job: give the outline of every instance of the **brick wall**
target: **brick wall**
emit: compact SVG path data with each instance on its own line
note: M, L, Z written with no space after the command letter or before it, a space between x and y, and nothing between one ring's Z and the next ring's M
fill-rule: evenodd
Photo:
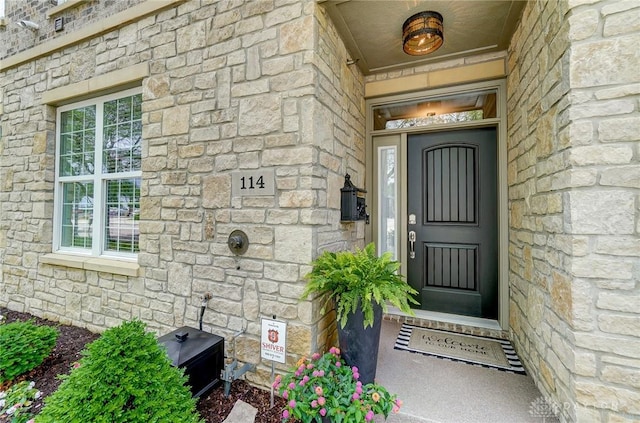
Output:
M640 318L638 313L640 262L639 213L640 177L638 159L640 132L638 55L632 52L640 39L637 26L627 24L638 21L640 10L634 2L623 1L603 2L529 2L509 50L509 167L511 332L516 345L543 394L556 404L563 421L636 421L640 415L640 395L637 377L640 367Z
M204 330L227 336L244 329L247 333L236 340L237 359L259 363L260 318L273 316L288 323L288 343L291 362L334 341L330 316L320 316L318 301L298 301L311 260L322 250L350 248L364 243L364 225L339 223L340 191L347 171L355 183L364 185L364 116L363 77L356 68L346 66L346 50L321 7L312 1L277 2L265 1L228 2L192 0L63 50L10 69L0 75L4 96L3 135L0 147L2 185L0 189L0 257L3 261L0 285L0 305L96 330L115 325L124 319L139 318L160 334L184 325L196 326L202 294L213 293L204 316ZM55 109L39 102L46 91L137 64L149 63L150 75L143 80L143 150L140 228L139 278L41 263L40 255L51 251L55 136ZM271 196L231 196L233 171L273 170L277 192ZM226 245L229 234L239 228L248 234L250 245L245 255L236 258ZM267 383L270 369L265 365L247 377L255 383Z
M94 23L139 3L145 0L89 1L81 2L64 10L59 14L47 17L48 12L56 8L56 0L5 0L5 18L6 24L5 28L0 27L0 58L5 58L38 45L45 41L54 39L74 31L81 29L90 23ZM35 32L15 25L19 20L28 20L37 24L41 27ZM64 30L59 32L54 31L54 20L61 17L64 22Z

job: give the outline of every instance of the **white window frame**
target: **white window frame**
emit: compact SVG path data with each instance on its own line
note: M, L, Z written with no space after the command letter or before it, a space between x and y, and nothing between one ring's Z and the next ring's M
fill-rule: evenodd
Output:
M399 204L399 190L400 182L399 178L400 174L399 169L399 146L394 144L389 145L377 145L374 153L377 170L377 179L376 183L377 195L377 199L376 210L378 234L376 244L378 247L378 254L380 255L386 252L391 252L393 260L399 260L399 226L400 220L398 204ZM393 171L393 201L388 211L392 214L393 224L388 226L389 220L389 216L385 215L386 208L384 203L389 201L385 193L386 173L386 167L383 161L384 152L393 152L394 173ZM387 230L393 229L393 245L392 249L387 249L386 246L390 234L383 232L383 228Z
M137 253L133 253L105 250L104 246L105 240L105 219L106 189L105 184L108 179L124 179L141 178L143 170L116 173L117 177L111 178L105 177L102 168L103 138L103 115L102 111L105 103L112 100L128 97L142 93L141 87L137 87L63 106L57 109L56 128L55 175L53 230L53 251L59 253L130 260L137 260ZM85 175L81 177L71 176L60 176L60 145L61 141L62 113L91 105L96 105L95 140L94 164L95 168L93 175L89 176ZM63 183L72 182L79 179L91 180L94 185L93 201L94 205L93 212L92 244L90 248L85 248L62 246L63 193ZM96 206L96 199L100 200Z

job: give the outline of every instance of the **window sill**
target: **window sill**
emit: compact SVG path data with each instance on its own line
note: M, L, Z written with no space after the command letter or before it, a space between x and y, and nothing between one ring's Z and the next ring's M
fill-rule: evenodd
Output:
M48 19L58 14L59 14L68 9L75 7L81 3L85 2L87 0L67 0L66 2L52 8L47 11L47 15L46 15Z
M6 27L6 21L4 17L0 17L0 28L2 27Z
M139 269L138 263L128 261L112 259L92 257L87 257L75 255L59 253L50 253L40 257L41 263L82 269L128 276L137 277Z

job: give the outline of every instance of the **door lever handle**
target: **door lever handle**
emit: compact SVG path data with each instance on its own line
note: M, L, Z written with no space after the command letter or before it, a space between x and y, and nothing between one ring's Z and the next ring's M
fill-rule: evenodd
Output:
M415 247L416 235L415 231L409 231L408 235L409 245L409 258L414 260L415 256Z

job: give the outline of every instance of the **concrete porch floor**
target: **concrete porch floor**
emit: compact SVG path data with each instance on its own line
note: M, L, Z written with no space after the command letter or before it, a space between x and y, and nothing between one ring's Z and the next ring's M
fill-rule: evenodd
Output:
M532 404L542 396L530 377L436 358L394 349L394 343L401 326L399 322L385 320L383 323L379 350L376 380L404 402L399 414L390 414L386 422L393 423L526 423L558 422L557 417L539 416L532 413ZM382 416L377 416L375 422L384 422Z

